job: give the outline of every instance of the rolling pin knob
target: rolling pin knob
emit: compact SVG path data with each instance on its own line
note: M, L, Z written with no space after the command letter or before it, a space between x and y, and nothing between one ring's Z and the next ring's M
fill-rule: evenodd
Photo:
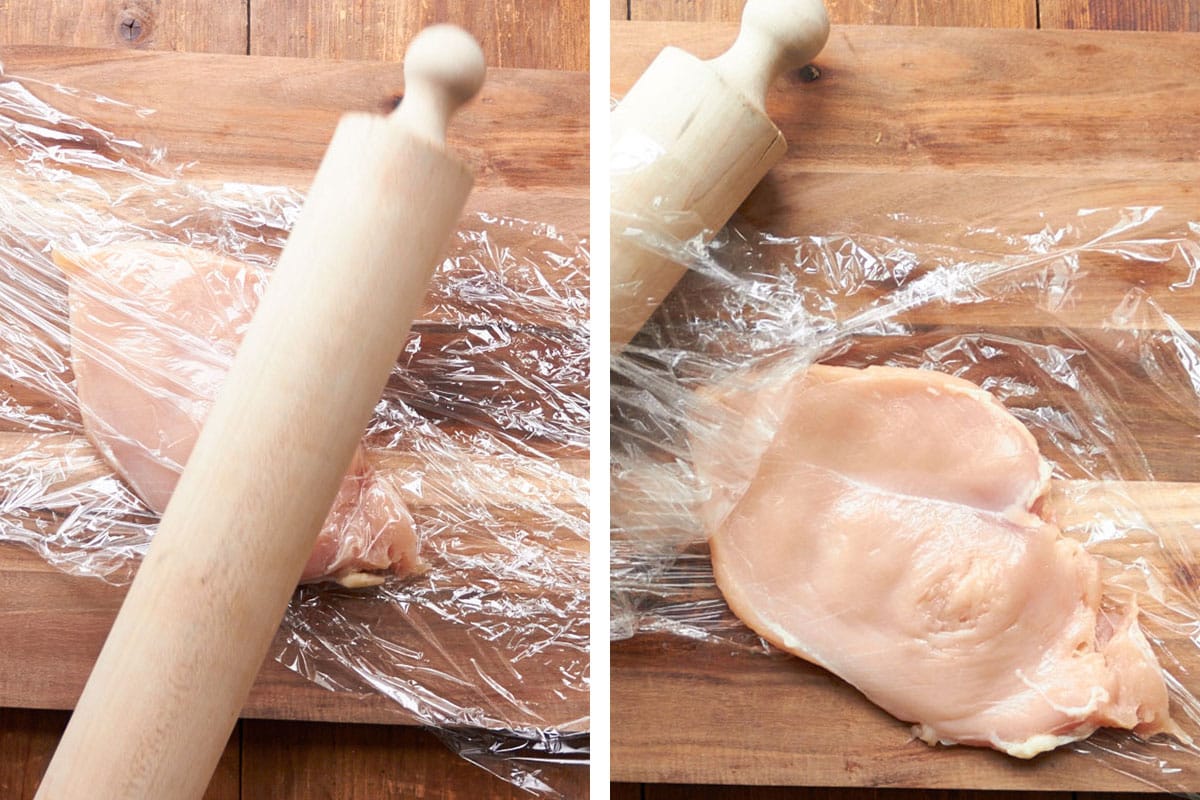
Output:
M403 99L391 116L391 120L434 143L444 143L447 126L452 115L464 104L477 94L483 84L485 73L484 54L473 37L457 26L444 24L427 27L414 38L406 52L404 65L405 93Z
M739 35L730 49L710 62L715 70L729 83L738 89L759 109L764 108L767 90L782 73L805 66L820 52L828 38L830 27L824 4L819 0L749 0L743 10Z

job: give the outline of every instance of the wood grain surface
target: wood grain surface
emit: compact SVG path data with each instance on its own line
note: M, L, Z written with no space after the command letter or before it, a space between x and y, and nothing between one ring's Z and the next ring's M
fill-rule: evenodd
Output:
M195 181L254 181L306 188L341 114L348 111L384 112L393 108L403 91L402 65L372 62L340 62L261 57L248 59L185 53L0 46L0 56L9 74L49 81L125 100L156 112L144 117L104 105L90 104L78 109L104 124L120 124L122 133L144 142L164 145L175 163L195 162L184 175ZM476 174L476 189L467 210L503 206L505 214L533 220L553 220L569 231L585 231L587 208L587 77L580 74L547 71L492 69L479 97L456 116L448 137L449 146L468 162ZM508 120L538 121L536 125L497 124L498 113Z
M996 2L992 0L947 3L934 0L825 0L833 24L883 24L936 26L1153 31L1200 31L1200 2L1196 0L1162 0L1158 2L1132 2L1128 0L1022 0L1018 2ZM715 21L737 21L745 0L610 0L611 20L659 20L704 22Z
M400 65L109 50L78 50L44 47L4 47L0 53L9 74L67 85L156 109L143 117L111 104L89 104L79 110L96 122L132 138L164 146L173 162L196 161L188 176L199 184L232 181L277 182L304 189L343 110L385 111L391 108L403 91ZM455 120L449 143L476 168L478 188L470 207L553 224L581 238L587 231L587 77L578 73L493 69L483 96ZM0 675L0 704L68 709L76 698L124 592L94 580L67 577L19 547L0 545ZM326 692L269 660L246 708L246 716L393 723L408 719L383 697ZM587 446L554 444L547 450L577 472L586 468ZM570 721L586 714L586 709L556 699L546 699ZM443 323L433 334L432 347L451 331ZM470 429L470 415L456 414L464 430ZM513 124L513 120L536 120L536 125ZM44 84L31 83L35 91L50 91Z
M643 800L1076 800L1071 793L1055 792L1018 792L1004 791L976 792L952 790L917 790L865 788L761 787L702 785L646 785L642 794L629 796ZM621 795L614 791L613 800L620 800ZM632 784L617 784L623 788ZM1094 800L1090 795L1086 800Z
M275 721L243 720L233 734L206 793L205 800L230 800L268 798L275 800L369 800L416 797L432 800L506 800L530 797L526 793L461 759L428 731L405 727L362 725L306 724ZM0 707L0 796L7 800L33 800L39 782L68 719L68 713ZM587 798L587 769L566 766L541 767L541 774L569 798Z
M936 219L1026 233L1074 217L1081 208L1165 204L1169 209L1139 235L1176 229L1198 211L1200 116L1179 111L1200 109L1195 38L1186 34L875 27L835 25L828 47L816 61L821 77L809 83L791 75L772 93L767 110L791 143L789 154L742 207L741 219L776 234L797 236L843 231L902 236L930 235L917 220ZM613 645L612 657L613 778L647 782L641 796L853 798L857 790L768 790L757 796L744 788L710 792L691 786L661 795L654 783L767 784L1142 792L1151 788L1069 752L1024 763L972 748L934 750L911 739L907 729L826 672L796 660L759 656L724 646L645 634ZM626 22L613 24L612 94L618 98L667 42L703 56L716 55L732 41L736 26L730 23ZM1142 278L1114 261L1096 261L1093 306L1065 321L1082 332ZM1195 436L1193 421L1181 430L1138 433L1146 442L1161 441L1154 475L1176 481L1200 481L1195 459L1177 444ZM919 324L1014 332L1031 320L984 304L967 312L925 318ZM1154 427L1168 422L1161 409L1128 396L1128 415ZM1179 492L1178 519L1190 529L1197 503L1192 486L1146 487ZM1185 762L1172 787L1200 788L1200 773ZM1174 307L1190 330L1200 326L1189 303Z
M1052 792L985 790L950 790L826 787L734 786L685 784L655 784L613 783L611 789L610 800L1124 800L1129 794L1102 792ZM1167 798L1175 795L1162 794L1147 796Z
M0 685L0 705L50 709L70 709L75 703L124 595L124 589L93 579L71 577L48 565L34 552L6 543L0 545L0 618L5 646L0 649L0 673L7 677ZM247 717L266 716L285 719L388 723L403 723L407 719L391 702L376 694L359 695L328 692L269 658L242 714Z
M72 708L127 590L100 581L68 577L27 549L4 544L0 546L0 628L7 646L0 649L0 674L13 677L0 683L0 705L18 705L45 708ZM393 702L378 694L330 693L268 658L241 715L246 717L391 723L410 721ZM109 472L90 445L81 438L61 441L64 437L39 438L0 432L0 458L18 454L30 470L48 469L59 475L52 490L67 493L74 484ZM377 451L371 457L377 467L397 476L401 485L423 484L421 495L402 492L409 509L419 516L432 504L455 502L455 487L439 483L436 472L426 473L411 456ZM538 685L531 681L522 699L532 706L561 712L560 723L587 714L580 698L574 702L558 701L558 683ZM462 631L456 622L435 618L424 621L426 632L452 653ZM544 483L538 489L549 502L561 502L564 514L584 514L566 488ZM553 558L558 549L576 559L582 543L565 537L546 541L547 557ZM476 704L474 687L448 685L446 697L464 707ZM496 503L496 519L503 519L507 497L502 483L494 487L494 495L478 494L477 501ZM475 553L485 559L492 548L496 557L503 557L503 545L481 535ZM586 475L586 458L562 463L569 474ZM565 603L545 587L538 589L539 600L562 607ZM487 467L492 475L502 474L507 466L499 462ZM282 634L272 646L271 652L282 652L286 643ZM519 518L509 521L515 528L523 524ZM458 535L466 537L472 533L464 528ZM430 665L442 662L431 654ZM525 589L511 588L516 597Z
M1093 759L1067 751L1024 763L993 751L965 748L934 749L912 738L909 730L825 671L799 660L731 652L730 648L656 635L641 635L614 645L612 653L612 778L618 781L736 784L1005 789L1148 792L1155 789L1097 764ZM686 734L663 720L685 720Z
M1200 0L1157 0L1153 2L1131 2L1127 0L1038 0L1039 23L1041 28L1058 28L1103 30L1200 32Z
M1163 0L1159 2L1139 2L1135 0L1023 0L1016 2L997 2L993 0L972 0L968 2L938 2L934 0L825 0L832 24L901 25L946 25L964 28L1058 28L1096 30L1200 31L1200 2L1196 0ZM741 17L744 0L610 0L611 19L670 20L677 22L733 22Z
M1192 57L1196 41L1188 34L1156 34L838 26L817 62L822 77L807 84L795 75L786 77L768 98L768 111L790 143L789 153L740 209L743 219L782 235L868 230L875 235L915 235L923 226L895 215L995 224L1005 231L1035 232L1049 221L1070 221L1081 208L1159 204L1185 212L1161 217L1163 228L1177 227L1195 206L1200 168L1196 145L1197 118L1177 110L1200 106L1200 63ZM633 23L614 23L612 91L618 98L668 40L704 57L721 51L735 35L733 24Z
M484 4L471 0L438 0L418 3L405 0L368 0L352 3L336 0L300 0L286 3L250 0L250 54L258 55L293 56L345 59L399 60L412 37L423 27L438 22L455 22L470 31L480 42L489 66L578 71L589 69L588 0L498 0Z
M1033 0L1013 0L1009 3L992 0L966 0L962 2L943 2L939 0L907 0L903 3L891 0L824 0L832 24L863 24L1000 27L1032 28L1037 26L1037 3ZM614 19L631 19L637 21L666 20L700 22L739 20L745 0L629 0L629 16L616 16L614 7Z
M299 724L270 721L245 720L241 723L243 732L241 797L246 798L270 798L274 800L373 800L385 798L422 798L426 800L523 800L531 795L479 768L463 769L465 763L430 732L419 729L360 725ZM565 798L587 798L587 769L564 766L540 767L540 777L555 786Z
M463 3L419 4L397 0L373 3L321 2L303 5L304 15L293 15L262 0L154 0L150 2L0 0L0 61L13 65L6 44L32 44L113 47L124 50L170 50L236 53L316 54L317 44L336 57L397 59L415 28L388 29L403 7L405 23L452 21L464 23L483 40L490 65L586 70L588 50L586 3ZM169 84L184 72L166 64L154 75L139 75L135 65L121 80L133 99L157 85L169 106L184 110L169 136L178 152L197 138L222 138L186 109L186 103L219 94L231 79L243 93L261 79L267 114L282 114L282 138L305 129L292 121L313 112L289 107L294 100L324 96L322 127L301 157L288 161L283 148L242 128L242 141L228 150L216 145L208 161L239 150L237 173L253 180L280 179L304 187L339 111L359 102L364 109L390 110L401 89L399 64L389 69L311 70L292 60L288 69L244 72L239 60L217 68L201 68L188 98L172 92ZM411 732L418 744L374 726L361 735L356 726L325 725L303 761L290 763L308 782L292 782L291 798L506 797L516 795L512 788L444 749L430 734ZM20 705L65 705L61 699L77 693L83 675L71 676L71 658L94 659L96 641L78 646L70 626L106 627L121 596L108 587L45 572L34 560L6 577L3 598L15 598L23 577L30 577L64 612L48 623L26 616L15 621L29 624L34 645L60 665L47 671L21 657L26 644L0 633L7 662L0 668L0 693ZM581 231L586 225L586 163L572 155L544 147L545 166L563 175L562 187L538 177L521 152L499 153L490 197L480 199L475 208L494 209L497 202L510 202L508 213L534 218L547 207L561 211L564 228ZM0 712L0 797L30 798L66 719L61 712ZM299 718L396 720L395 709L373 696L341 701L269 661L253 701L272 715ZM210 797L274 797L284 776L273 771L290 742L313 742L313 733L305 724L274 725L242 765L254 791L241 794L236 762L223 761ZM586 154L586 96L576 89L580 82L568 80L498 100L511 106L518 117L554 118L561 107L577 124L554 140L573 139ZM403 781L388 770L393 748L407 748L406 766L417 776L436 779L436 785ZM569 796L586 797L586 769L572 768L556 779ZM335 770L322 749L351 741L354 749L340 748ZM220 121L220 128L237 131L240 110ZM42 687L26 692L34 672L50 678ZM539 90L549 90L551 110L537 109ZM313 79L321 85L311 94L295 87ZM53 642L55 631L68 635L65 649ZM323 35L331 29L346 37L340 42ZM53 58L36 62L53 74ZM517 76L516 82L527 87L538 82ZM84 58L78 72L91 73ZM390 749L370 746L378 740ZM351 784L364 793L350 794Z
M15 800L32 800L40 780L48 765L58 740L66 726L67 713L46 713L26 709L0 708L0 795Z
M7 800L33 800L35 793L69 717L66 712L50 712L0 707L0 796ZM223 753L203 800L238 800L242 797L241 788L242 759L241 754L242 731L239 725L232 735Z
M658 635L641 635L615 644L612 655L613 775L618 780L678 781L722 783L1008 788L1148 791L1152 789L1111 769L1098 768L1092 759L1063 749L1024 763L991 751L970 748L933 749L913 739L907 726L884 713L839 679L808 663L780 655L764 656L717 643L702 643ZM1137 508L1152 529L1195 550L1200 540L1194 525L1196 508L1200 506L1200 484L1165 482L1092 483L1056 482L1045 512L1066 529L1076 529L1114 505ZM1160 558L1153 538L1113 540L1093 551L1118 563L1130 563L1139 557ZM708 576L689 572L692 589L672 602L720 603L720 595ZM1168 634L1167 647L1191 670L1200 659L1188 637ZM1179 563L1163 570L1179 592L1191 593L1194 565ZM1175 791L1200 783L1200 769L1181 759L1182 773L1162 778ZM680 737L673 726L660 724L672 714L685 714L689 722L686 736ZM1152 619L1164 611L1147 596L1142 607ZM755 724L738 724L748 714ZM721 699L738 697L736 707Z
M589 55L588 3L584 0L483 0L440 0L420 3L409 0L305 0L283 3L267 0L21 0L0 0L0 44L26 44L393 61L399 61L409 41L426 25L450 21L468 29L481 43L489 66L554 70L587 71Z
M0 47L10 44L33 44L130 49L178 50L214 53L245 54L247 50L249 0L134 0L128 3L109 0L0 0Z

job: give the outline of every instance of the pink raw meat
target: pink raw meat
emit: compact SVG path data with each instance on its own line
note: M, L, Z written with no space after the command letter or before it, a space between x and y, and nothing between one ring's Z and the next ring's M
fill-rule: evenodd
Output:
M184 246L145 241L109 246L81 254L54 253L54 260L70 278L69 305L72 362L85 431L109 463L156 513L163 512L267 282L266 272L213 253ZM382 570L404 575L419 570L418 541L411 517L393 483L373 468L364 449L359 448L302 575L302 582L333 580L351 587L379 584Z
M1028 430L989 394L967 381L930 371L875 367L863 370L816 366L770 399L726 395L721 401L747 410L769 401L782 422L749 488L722 520L714 520L710 540L716 581L733 611L752 629L778 647L838 674L891 714L910 723L923 741L987 746L1024 758L1088 736L1101 726L1131 729L1144 736L1165 732L1185 737L1170 718L1164 675L1139 626L1134 602L1116 616L1100 611L1101 585L1097 560L1033 511L1047 487L1050 472ZM722 454L697 446L696 468L719 490Z

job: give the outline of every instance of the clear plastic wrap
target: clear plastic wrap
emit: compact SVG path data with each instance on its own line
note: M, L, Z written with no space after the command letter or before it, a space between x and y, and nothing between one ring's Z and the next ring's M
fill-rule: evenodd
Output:
M441 265L364 439L366 459L414 518L424 571L358 590L320 582L300 586L286 615L277 660L329 690L383 693L468 758L532 793L555 793L542 777L542 763L586 762L589 673L587 500L589 259L585 241L549 224L480 212L469 215ZM158 518L97 448L97 423L81 413L75 368L83 361L105 365L145 391L146 403L201 404L206 384L218 381L236 346L217 330L246 320L304 199L294 187L189 181L187 168L172 166L166 152L89 123L87 109L103 105L137 117L155 113L113 100L4 74L0 65L0 541L26 545L63 570L119 583L127 581L153 534ZM217 301L203 310L152 285L156 268L178 269L180 261L152 256L136 290L106 292L118 283L88 280L88 268L146 244L193 247L201 259L231 258L208 277ZM123 437L120 429L109 436L165 469L179 471L165 448ZM130 348L159 348L181 359L160 359L129 372ZM83 277L69 278L53 259L83 253ZM68 324L68 285L89 304L75 309L90 325Z
M690 268L681 284L613 364L612 511L612 629L615 640L653 631L719 643L746 658L779 653L732 614L716 585L706 537L746 490L781 423L770 395L817 363L857 367L884 365L936 370L969 380L993 395L1032 432L1054 472L1044 512L1100 560L1106 600L1136 594L1143 628L1165 673L1173 715L1194 741L1200 738L1200 694L1193 675L1199 662L1200 597L1195 593L1200 511L1194 444L1200 432L1200 226L1182 209L1128 208L1087 210L1059 218L1043 217L1044 228L1026 232L897 215L861 222L861 229L888 232L811 235L759 230L736 218L711 241L672 241L653 220L614 220L617 231ZM1069 747L1144 783L1168 791L1194 790L1200 747L1163 736L1144 741L1128 732L1103 730ZM716 386L763 399L754 410L713 400ZM698 469L695 454L720 461Z

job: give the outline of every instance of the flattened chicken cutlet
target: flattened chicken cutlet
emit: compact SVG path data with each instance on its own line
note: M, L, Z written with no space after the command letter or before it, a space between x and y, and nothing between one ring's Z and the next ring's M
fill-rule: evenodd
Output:
M1130 729L1145 737L1164 732L1187 739L1171 718L1163 672L1139 626L1134 601L1117 620L1100 611L1101 583L1097 560L1033 511L1048 485L1050 471L1029 431L989 394L967 381L932 371L878 367L859 369L816 366L770 399L726 395L720 399L753 415L755 403L771 402L782 423L747 490L723 519L709 527L715 579L734 613L768 642L839 675L892 715L911 724L924 742L987 746L1023 759L1088 736L1102 726ZM721 487L721 454L695 443L696 468L711 486Z

